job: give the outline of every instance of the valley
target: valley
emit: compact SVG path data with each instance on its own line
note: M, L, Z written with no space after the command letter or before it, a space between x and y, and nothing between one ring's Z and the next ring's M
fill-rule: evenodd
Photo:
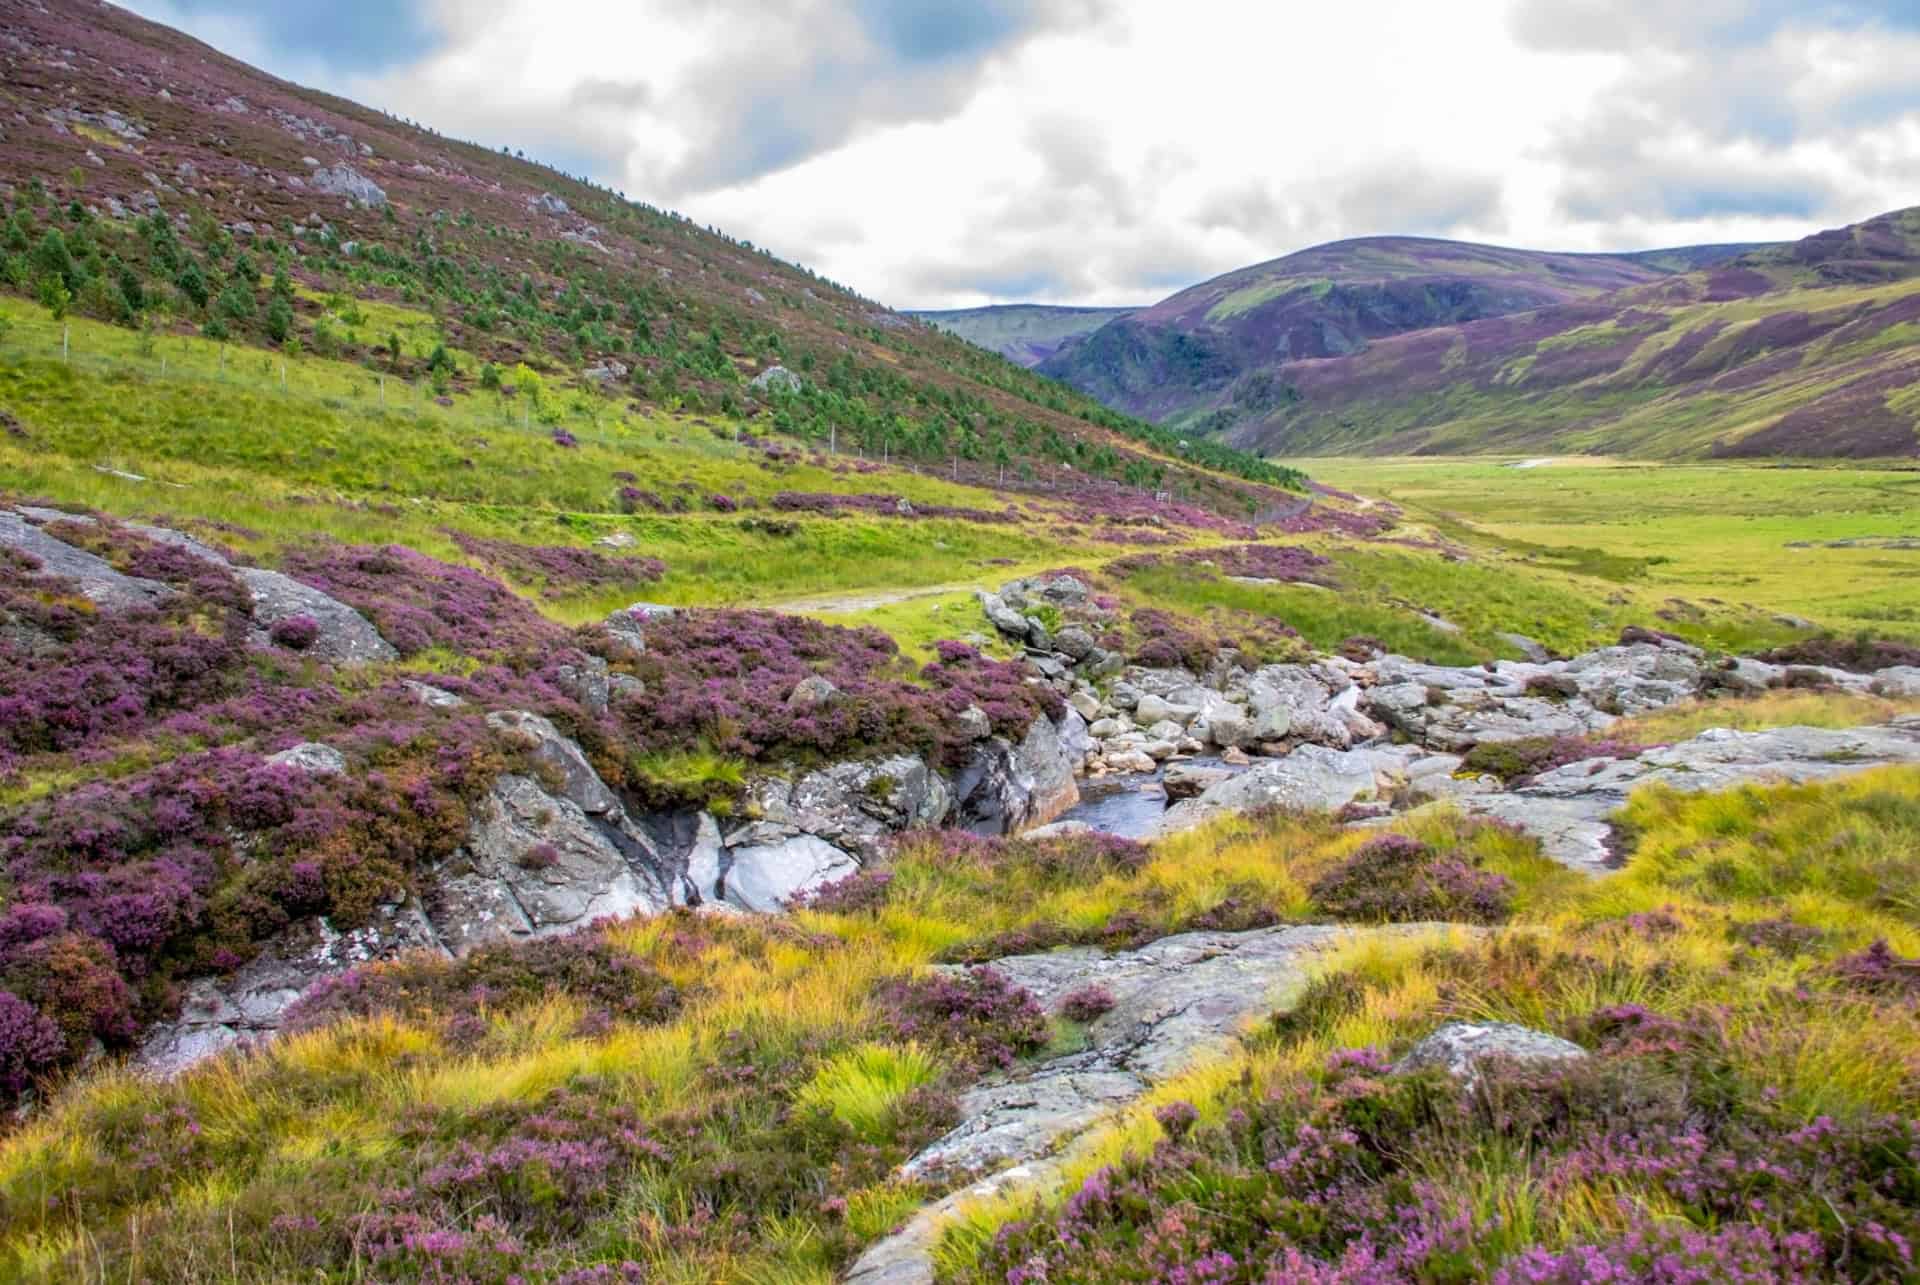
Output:
M0 1280L859 1285L1911 1280L1920 1228L1920 588L1920 474L1911 457L1913 212L1796 242L1566 256L1401 236L1342 241L1239 271L1144 308L895 310L681 215L279 79L120 8L0 0Z

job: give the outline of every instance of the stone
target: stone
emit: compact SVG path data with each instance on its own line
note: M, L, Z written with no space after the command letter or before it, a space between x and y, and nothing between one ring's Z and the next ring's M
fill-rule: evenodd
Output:
M970 705L955 717L956 724L963 736L970 741L977 741L987 739L992 735L991 717L976 705Z
M1880 670L1870 677L1869 688L1874 694L1891 699L1920 699L1920 666L1897 666Z
M387 193L377 184L351 167L341 163L337 166L315 169L307 180L314 189L328 195L340 196L372 208L379 208L387 204Z
M1035 718L1018 746L999 736L982 743L952 781L958 825L981 834L1011 834L1055 819L1080 801L1076 778L1083 761L1062 741L1061 729L1043 715ZM1069 711L1068 720L1079 717Z
M314 776L338 776L347 773L347 761L339 750L319 742L306 742L268 756L266 762L278 766L285 766Z
M812 675L799 681L787 697L787 706L794 708L809 708L827 704L839 696L839 690L832 682L820 675Z
M1506 1022L1449 1022L1418 1042L1392 1069L1397 1074L1438 1066L1470 1088L1477 1083L1483 1064L1491 1060L1526 1065L1566 1063L1584 1060L1590 1055L1581 1046L1550 1034Z
M1551 651L1539 642L1522 634L1507 632L1501 632L1495 636L1506 642L1520 652L1525 659L1531 662L1544 664L1550 662L1553 658Z
M398 652L361 613L320 590L275 571L249 567L233 567L233 571L253 598L254 642L264 645L273 624L297 616L308 616L319 625L319 633L303 654L340 664L361 664L398 659Z
M1089 727L1089 733L1095 740L1105 740L1132 731L1134 726L1130 718L1118 717L1105 717L1093 721Z
M627 607L611 613L603 623L605 628L615 639L637 652L644 653L646 649L645 626L649 620L676 614L678 608L647 602L635 602Z
M463 697L439 687L415 680L407 679L402 681L402 686L424 706L436 709L447 709L463 707L467 702Z
M775 365L755 376L749 386L753 391L777 394L789 394L798 392L805 386L802 378L783 366Z
M1076 662L1084 660L1097 648L1093 635L1085 627L1075 624L1070 624L1063 627L1054 637L1053 642L1056 649Z
M1920 763L1920 721L1897 720L1888 726L1839 730L1793 727L1754 732L1711 729L1690 740L1645 752L1636 759L1605 759L1577 762L1542 774L1521 790L1465 795L1456 801L1467 812L1512 823L1537 837L1546 856L1578 870L1597 874L1616 863L1615 840L1610 819L1634 790L1655 783L1683 792L1720 791L1747 784L1820 780L1885 765Z
M1150 739L1158 741L1162 740L1177 743L1184 739L1184 729L1181 724L1172 720L1163 720L1148 727L1147 734Z
M1139 723L1150 725L1164 721L1171 721L1183 728L1199 715L1200 709L1196 706L1175 704L1158 695L1149 694L1141 697L1134 710L1134 717Z
M694 836L684 860L676 891L675 903L693 906L709 905L723 900L722 873L725 863L718 823L710 813L702 811L698 814Z
M1161 783L1169 800L1179 800L1197 796L1209 788L1232 778L1236 774L1227 767L1211 767L1186 763L1172 763L1166 769Z
M1206 715L1206 739L1218 746L1230 749L1237 749L1254 741L1254 726L1250 717L1238 705Z
M941 824L953 806L954 794L944 779L917 756L897 755L884 758L837 763L791 780L776 776L759 778L748 786L748 803L754 815L793 834L812 835L868 861L882 856L888 836L900 830Z
M1067 699L1069 704L1090 724L1101 717L1102 706L1097 696L1087 691L1079 690L1072 693Z
M580 663L568 663L557 666L554 672L556 686L597 716L608 713L610 697L610 674L607 661L599 656L588 656Z
M1140 746L1140 752L1157 763L1172 758L1178 751L1178 744L1169 738L1161 740L1151 740Z
M1198 825L1224 812L1243 812L1266 806L1335 811L1353 801L1381 794L1404 777L1405 765L1412 755L1404 750L1370 749L1339 751L1316 745L1302 745L1283 757L1256 764L1244 772L1206 788L1203 792L1168 809L1155 833L1169 834Z
M1016 639L1025 639L1029 636L1030 624L1027 618L1011 608L999 595L978 591L976 596L990 623L1000 632Z
M614 359L608 358L585 369L582 373L583 377L595 383L603 385L617 383L625 379L630 371L626 364Z
M465 848L436 872L426 899L427 913L439 939L457 955L488 941L559 934L583 927L600 917L663 911L669 903L665 893L631 865L602 817L599 823L570 798L550 794L533 778L508 773L475 805Z
M870 1247L850 1268L844 1280L857 1285L931 1285L931 1252L946 1218L957 1209L1013 1188L1037 1190L1061 1176L1070 1140L1160 1083L1230 1051L1247 1023L1286 1006L1304 986L1317 957L1366 935L1404 935L1403 928L1358 930L1311 926L1266 929L1248 933L1193 933L1167 938L1131 952L1080 948L999 959L993 966L1050 1010L1072 990L1097 983L1115 996L1115 1006L1086 1027L1087 1049L983 1082L961 1095L959 1125L902 1165L901 1177L971 1183L914 1215L901 1229Z
M784 910L796 897L857 872L861 866L851 855L813 835L804 834L778 844L737 848L730 851L722 884L724 899L738 908L757 913L774 913Z
M594 546L608 549L621 550L637 547L638 538L630 531L620 530L597 537L593 542Z

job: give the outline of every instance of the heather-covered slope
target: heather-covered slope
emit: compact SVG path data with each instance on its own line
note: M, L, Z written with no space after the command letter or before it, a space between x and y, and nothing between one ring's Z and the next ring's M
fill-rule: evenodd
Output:
M543 381L629 399L639 407L731 414L782 409L780 428L996 476L1008 466L1039 479L1192 474L1192 487L1237 510L1237 488L1181 465L1203 465L1268 483L1286 479L1266 465L1207 445L1173 460L1178 441L735 240L496 150L446 139L363 107L275 80L179 34L102 3L39 4L0 0L0 196L7 202L0 284L49 308L141 329L316 351L426 384L444 398L530 383L514 369L523 363ZM429 314L426 325L403 326L375 303ZM798 376L771 385L748 382L776 364Z
M1323 245L1215 278L1107 325L1040 364L1043 372L1095 395L1114 406L1167 423L1220 428L1285 404L1289 395L1267 375L1276 363L1343 356L1388 336L1589 299L1739 253L1743 247L1701 247L1623 255L1556 254L1412 237L1374 237Z
M1019 365L1030 368L1039 364L1067 343L1139 310L1131 308L1056 307L1040 305L1002 305L969 309L915 311L910 314L979 346L996 352Z

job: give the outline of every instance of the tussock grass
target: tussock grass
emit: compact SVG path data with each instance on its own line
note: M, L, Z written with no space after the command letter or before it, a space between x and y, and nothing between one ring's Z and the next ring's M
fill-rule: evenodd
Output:
M1920 700L1886 698L1852 693L1782 690L1751 697L1686 702L1617 722L1607 734L1640 744L1682 741L1714 727L1752 732L1791 725L1841 729L1886 722L1900 715L1920 712Z

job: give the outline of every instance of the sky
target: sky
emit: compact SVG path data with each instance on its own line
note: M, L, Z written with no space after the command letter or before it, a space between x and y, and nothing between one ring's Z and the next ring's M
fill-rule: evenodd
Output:
M129 7L275 73L490 146L504 145L753 242L896 307L962 307L990 303L1143 304L1232 269L1347 236L1416 234L1576 252L1795 237L1920 202L1920 0L1346 0L682 0L122 0Z

